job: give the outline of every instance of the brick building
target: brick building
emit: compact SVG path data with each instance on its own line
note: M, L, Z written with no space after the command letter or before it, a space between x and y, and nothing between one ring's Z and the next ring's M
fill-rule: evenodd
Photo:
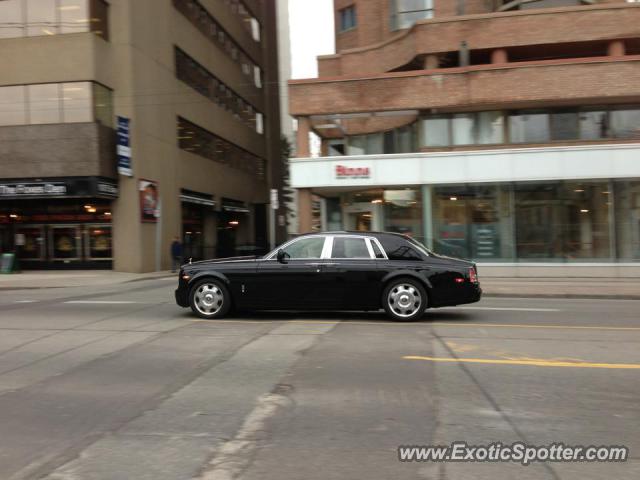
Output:
M487 275L640 276L640 27L640 3L616 1L542 0L485 1L471 0L334 0L337 54L319 57L319 78L290 81L290 111L298 120L298 157L291 162L292 185L298 189L300 232L318 225L326 229L386 230L411 234L439 253L475 259ZM322 157L310 159L309 132L322 137Z
M0 0L0 198L0 252L17 251L22 268L112 268L122 271L149 271L170 266L170 244L175 236L183 239L185 257L202 258L239 254L267 248L269 188L281 183L276 0ZM278 227L278 238L284 239L285 227Z

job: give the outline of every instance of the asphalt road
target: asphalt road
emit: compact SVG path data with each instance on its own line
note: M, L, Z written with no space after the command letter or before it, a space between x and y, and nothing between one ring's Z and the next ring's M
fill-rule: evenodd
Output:
M109 287L0 291L0 480L49 478L59 480L178 480L200 478L211 480L444 479L640 479L640 301L516 299L486 299L473 306L428 311L421 323L403 324L388 322L382 313L276 313L256 314L220 321L199 321L173 303L174 279L161 279ZM455 441L479 444L523 442L534 445L627 445L632 455L626 463L537 463L526 467L512 463L452 463L398 462L397 446L443 444Z

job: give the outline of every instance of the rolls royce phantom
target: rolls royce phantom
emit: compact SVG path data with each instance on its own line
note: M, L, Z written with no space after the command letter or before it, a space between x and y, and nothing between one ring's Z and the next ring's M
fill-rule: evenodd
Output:
M372 311L384 309L390 318L397 321L411 321L419 319L427 308L447 306L476 302L480 299L482 291L479 284L476 265L471 262L437 255L409 236L392 233L358 232L331 232L304 235L289 241L263 257L239 257L201 261L183 265L179 273L179 283L175 295L177 304L182 307L190 307L194 314L205 319L223 318L232 308L250 310L351 310Z

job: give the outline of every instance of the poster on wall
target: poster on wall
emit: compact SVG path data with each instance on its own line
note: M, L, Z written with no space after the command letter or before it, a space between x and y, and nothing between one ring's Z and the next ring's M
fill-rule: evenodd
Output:
M142 222L149 222L156 223L159 215L158 205L159 207L159 195L158 182L141 179L139 183L140 200L141 210L141 218Z

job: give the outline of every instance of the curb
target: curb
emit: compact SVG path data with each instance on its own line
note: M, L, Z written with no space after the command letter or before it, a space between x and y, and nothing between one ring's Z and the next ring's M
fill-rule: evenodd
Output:
M595 300L599 299L618 300L640 300L640 295L624 294L554 294L542 294L500 293L483 293L482 298L521 298L525 299L529 298L572 299L588 299Z
M65 288L78 288L84 285L57 285L55 286L31 286L9 287L4 287L0 286L0 292L5 291L13 291L36 290L56 289ZM149 281L168 278L172 278L178 275L170 274L161 275L152 277L137 278L113 283L97 284L92 286L101 286L105 287L121 285L137 282L145 281Z

